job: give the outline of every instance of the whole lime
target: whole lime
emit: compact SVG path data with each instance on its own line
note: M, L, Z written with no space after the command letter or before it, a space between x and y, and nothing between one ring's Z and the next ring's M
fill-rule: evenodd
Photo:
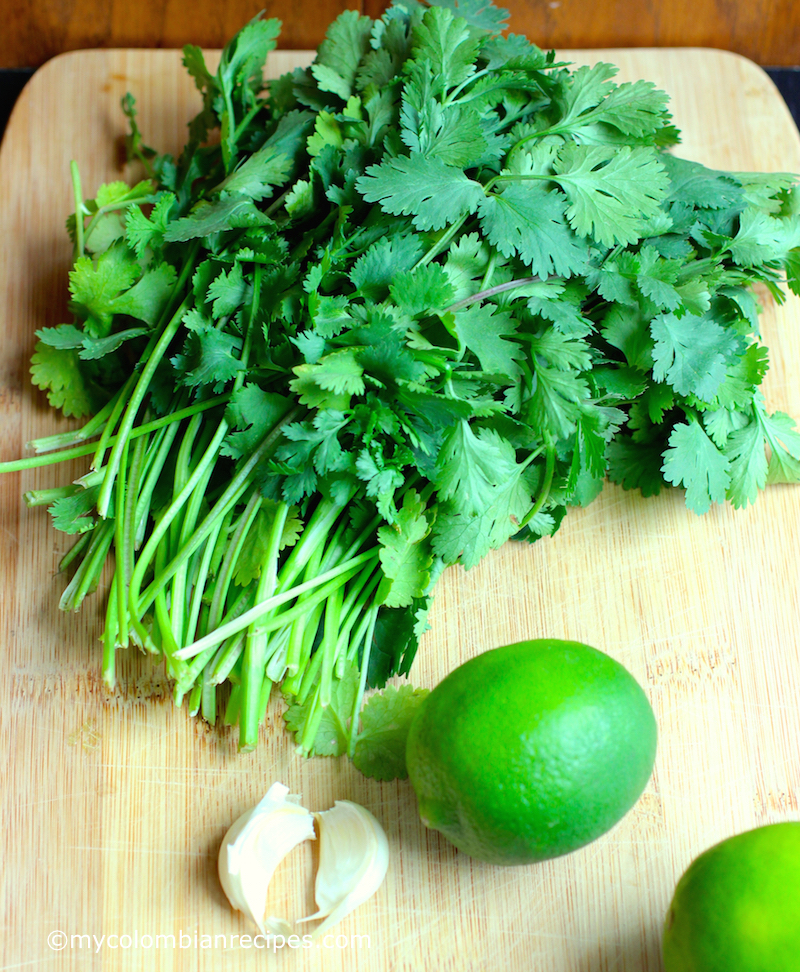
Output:
M663 942L665 972L800 972L800 822L785 822L757 828L724 840L707 850L694 860L678 882L666 919Z
M454 670L426 697L412 723L407 744L407 766L424 824L440 831L462 851L478 859L500 865L525 865L571 852L605 833L635 804L653 770L657 732L655 717L643 690L624 667L596 649L577 642L543 639L513 644L485 652Z

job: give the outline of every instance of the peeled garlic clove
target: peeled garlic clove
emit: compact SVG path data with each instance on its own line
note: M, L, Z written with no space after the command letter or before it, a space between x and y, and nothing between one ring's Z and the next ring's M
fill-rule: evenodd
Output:
M265 919L267 889L276 868L294 847L306 840L315 838L313 816L307 809L299 805L299 796L291 795L287 787L280 783L275 783L256 807L242 815L228 830L219 852L218 867L221 884L232 906L249 916L256 924L264 936L269 932L287 937L292 931L288 921L272 917Z
M362 806L348 801L336 801L333 809L315 814L320 832L320 857L315 886L315 898L319 911L301 921L325 918L324 922L314 930L313 935L318 936L332 927L375 893L383 881L387 871L389 858L388 842L384 830L372 814Z

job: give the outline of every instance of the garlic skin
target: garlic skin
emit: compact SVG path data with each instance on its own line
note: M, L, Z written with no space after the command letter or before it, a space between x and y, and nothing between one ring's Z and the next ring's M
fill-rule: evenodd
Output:
M276 868L295 846L309 839L315 839L313 814L299 804L300 797L289 793L289 788L277 782L272 785L263 799L255 807L238 818L227 832L219 851L218 868L221 884L233 908L241 911L253 920L263 935L270 933L287 937L291 934L291 926L286 920L273 917L265 918L267 889Z
M389 861L389 847L385 832L373 815L363 807L350 801L336 801L333 809L315 814L320 833L320 854L315 886L315 898L319 911L301 920L305 922L322 918L326 919L313 931L313 938L323 934L375 893L385 878Z

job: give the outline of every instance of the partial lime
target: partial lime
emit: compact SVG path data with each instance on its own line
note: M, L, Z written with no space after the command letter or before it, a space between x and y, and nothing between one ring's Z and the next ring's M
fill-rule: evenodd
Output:
M695 859L678 882L666 919L663 947L666 972L800 972L800 822L784 822L757 828L729 838L715 845Z

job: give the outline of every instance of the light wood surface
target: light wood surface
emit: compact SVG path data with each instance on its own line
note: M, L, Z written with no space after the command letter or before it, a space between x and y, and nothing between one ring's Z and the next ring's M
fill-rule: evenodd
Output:
M661 968L659 932L675 882L694 855L723 837L763 823L800 817L800 601L797 584L800 537L800 487L773 487L746 511L716 508L702 519L687 511L677 490L649 500L610 486L587 510L570 512L557 536L532 546L509 544L470 572L451 570L440 581L431 623L412 673L415 685L432 686L457 664L485 649L522 638L552 636L586 640L624 663L646 689L659 721L660 746L654 775L634 810L605 837L568 857L524 869L499 869L473 862L419 823L410 784L366 781L344 760L300 759L282 728L280 701L273 701L258 752L238 756L235 732L208 727L172 706L162 669L132 651L120 667L120 688L110 696L99 679L101 621L94 601L75 617L59 614L57 561L65 546L43 510L26 510L22 491L64 481L64 470L51 469L0 478L2 596L0 602L0 785L3 877L0 969L207 970L435 970L439 972L653 972ZM117 143L126 130L118 101L127 89L136 95L147 142L177 151L198 99L174 52L98 51L61 56L37 73L15 108L0 154L0 423L3 460L20 456L28 439L64 428L31 385L26 371L36 329L63 321L70 247L62 226L71 208L68 160L77 159L87 193L101 181L120 177ZM346 797L368 806L387 830L392 856L387 880L376 896L340 925L336 934L369 936L370 946L284 951L275 960L229 939L253 930L229 908L217 882L215 855L230 822L257 801L279 779L316 811ZM566 53L582 63L604 58L620 65L622 78L648 77L669 91L684 140L680 154L724 169L800 171L800 138L768 78L752 64L734 55L695 50L616 52ZM781 309L766 297L762 328L773 366L764 388L770 406L800 416L800 301L791 297ZM309 913L315 849L306 844L278 871L271 911L294 918ZM48 933L132 937L101 944L48 948ZM177 947L134 947L145 935L172 935ZM310 57L285 51L270 62L276 73ZM227 949L194 947L205 936L227 935Z
M84 48L116 48L120 47L177 48L188 42L210 47L222 46L235 31L263 8L269 17L278 17L284 24L280 44L283 48L318 47L329 23L345 8L357 9L372 17L379 17L389 0L306 0L301 4L288 0L141 0L81 0L67 3L56 0L0 0L0 67L37 67L59 53ZM794 0L647 0L609 0L600 4L581 0L498 0L510 13L510 31L526 34L541 47L648 47L703 46L735 51L765 66L800 65L800 5Z

